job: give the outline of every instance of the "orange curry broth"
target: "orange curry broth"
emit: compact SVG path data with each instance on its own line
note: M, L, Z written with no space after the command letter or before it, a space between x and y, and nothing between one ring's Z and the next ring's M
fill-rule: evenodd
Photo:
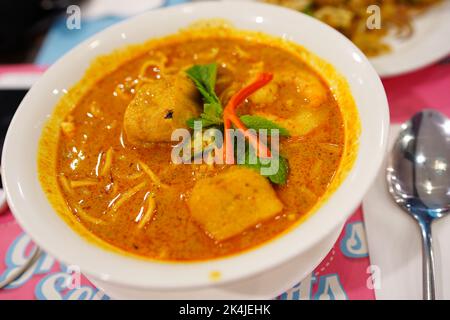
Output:
M292 52L266 41L254 41L250 38L210 36L210 37L180 37L176 41L160 42L128 60L92 84L64 116L63 121L72 121L74 129L71 135L60 133L56 146L56 176L66 177L66 182L81 181L83 185L67 189L57 180L62 196L74 217L91 233L113 246L132 254L155 259L181 261L211 259L236 253L259 245L275 237L304 218L322 199L338 171L346 144L345 125L342 111L328 85L321 77ZM156 59L165 60L165 67L160 67L162 74L182 72L188 65L218 62L218 74L216 92L225 101L252 77L251 71L258 68L276 75L280 73L303 74L319 79L326 96L321 103L311 107L307 96L293 84L284 83L279 86L275 99L253 101L249 99L237 109L241 113L268 114L287 119L291 117L301 108L309 108L314 113L320 113L320 124L305 134L281 139L281 153L288 159L290 170L286 185L273 187L284 206L283 211L267 221L263 221L239 235L222 242L213 241L191 218L186 202L196 181L224 170L224 166L192 165L171 165L172 143L153 143L144 147L130 144L123 130L123 117L125 110L133 95L133 79L139 79L139 72L145 63ZM150 178L139 170L138 160L145 163L168 188L154 188L150 182L114 211L109 206L113 199ZM156 205L153 217L144 227L138 228L137 217L148 208L145 198L153 195ZM101 172L106 160L106 153L111 148L113 157L110 171L102 176ZM95 224L76 212L78 207L91 217L102 219L105 223ZM144 71L145 77L155 78L159 72L149 63Z

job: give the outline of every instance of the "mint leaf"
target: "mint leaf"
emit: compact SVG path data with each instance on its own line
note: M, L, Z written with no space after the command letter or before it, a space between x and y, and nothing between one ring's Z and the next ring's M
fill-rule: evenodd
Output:
M260 158L256 156L253 148L249 147L246 151L243 165L247 167L256 171L267 178L273 183L282 185L286 183L289 171L289 167L287 159L279 155L272 154L272 158L271 161L278 161L278 169L275 173L267 175L263 174L261 170L263 168L270 168L271 163L262 163ZM250 159L250 155L255 159L256 157L256 163L251 163Z
M202 127L204 128L212 126L216 126L222 124L223 120L221 118L211 117L202 113L200 117L198 118L192 118L187 120L186 123L189 128L194 129L194 122L197 121L201 121L202 123Z
M190 118L192 119L188 119L186 122L187 126L192 129L194 129L194 122L197 121L202 121L202 119L200 118Z
M188 119L187 124L190 128L194 129L194 121L201 121L203 127L223 125L223 108L220 101L215 92L215 87L217 72L217 63L203 65L194 65L186 71L187 76L191 79L202 96L204 101L203 110L199 118ZM258 158L247 142L246 153L243 155L244 159L237 159L237 163L244 165L252 169L256 170L261 174L269 179L272 183L279 184L285 184L287 179L289 169L287 160L281 156L274 154L273 149L271 163L267 163ZM263 129L267 129L269 134L271 134L271 130L278 129L281 136L289 136L288 130L273 122L260 116L245 115L240 118L247 128L256 130ZM265 174L269 169L273 168L273 161L278 161L278 169L275 173Z
M204 99L205 103L215 103L220 105L220 101L215 92L215 86L217 71L217 66L218 65L215 63L204 65L194 65L185 72L194 83L202 95Z
M265 118L259 116L249 115L244 115L240 117L240 120L245 124L247 128L256 130L256 131L260 129L266 129L268 130L268 134L270 134L272 129L278 129L279 131L279 135L282 136L288 136L290 135L288 130L273 122Z
M202 126L206 127L214 125L219 125L223 123L222 115L223 113L223 109L219 99L215 92L215 85L217 73L217 66L216 62L211 64L203 65L194 65L185 72L193 82L203 97L204 102L203 111L200 118L196 119L190 119L187 121L187 125L192 128L195 120L202 121Z
M287 159L281 156L281 155L278 157L279 163L279 168L276 174L275 174L268 176L269 180L274 183L277 184L284 184L286 183L289 170L288 163Z
M222 107L220 103L218 102L211 102L213 103L208 103L204 104L204 111L202 115L202 118L207 118L216 122L216 124L221 124L223 121L222 111Z

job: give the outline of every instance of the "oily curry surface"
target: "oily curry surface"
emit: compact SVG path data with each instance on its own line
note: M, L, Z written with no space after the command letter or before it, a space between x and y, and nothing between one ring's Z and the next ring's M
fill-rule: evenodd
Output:
M273 44L242 37L224 37L212 35L208 37L180 37L173 41L161 41L123 63L97 80L73 105L61 119L55 153L55 175L60 194L72 217L98 238L126 252L153 259L180 261L211 259L236 253L259 245L275 237L305 217L320 201L335 177L346 149L346 128L341 108L326 81L295 54ZM239 90L261 72L273 73L273 80L248 98L239 107L236 113L264 116L289 130L290 136L280 138L280 152L290 165L286 184L274 184L250 170L237 165L175 164L171 162L171 151L175 143L153 137L146 141L132 140L134 132L143 129L142 122L146 121L145 112L124 125L125 115L130 104L139 102L138 95L147 94L163 101L175 101L177 107L168 111L164 119L177 117L187 91L152 88L155 82L184 76L186 69L194 64L217 63L217 78L215 90L223 105ZM194 94L192 98L196 106L191 112L198 115L202 107L202 99ZM154 119L152 125L164 129L164 124ZM227 219L237 221L241 224L235 229ZM228 223L230 227L223 231L223 225Z

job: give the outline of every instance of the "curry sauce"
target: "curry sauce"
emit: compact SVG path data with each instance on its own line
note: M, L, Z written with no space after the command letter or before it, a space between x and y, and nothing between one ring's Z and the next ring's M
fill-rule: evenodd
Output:
M348 166L353 160L357 128L349 129L345 111L354 116L354 105L351 97L339 98L339 91L333 90L328 82L298 54L259 36L255 38L225 33L204 33L197 37L192 33L144 44L126 59L89 85L65 111L53 116L54 122L47 130L56 134L53 160L47 155L39 164L41 179L47 193L57 193L42 176L51 166L60 204L67 207L66 213L92 235L125 252L153 259L176 261L190 261L211 259L237 253L264 243L289 229L307 216L340 181L343 158ZM192 216L188 204L193 189L198 181L214 177L229 170L229 165L175 164L170 161L173 142L157 142L137 144L130 140L124 129L124 115L128 106L144 84L168 76L176 76L194 64L214 63L218 65L216 92L223 104L259 72L270 72L274 77L271 83L248 98L238 109L238 113L264 116L289 129L290 137L280 137L280 152L289 162L289 174L285 185L270 184L282 206L282 210L269 218L255 224L238 234L224 240L217 240L204 230ZM44 140L41 144L41 149L49 148ZM355 135L348 135L347 130L354 130Z

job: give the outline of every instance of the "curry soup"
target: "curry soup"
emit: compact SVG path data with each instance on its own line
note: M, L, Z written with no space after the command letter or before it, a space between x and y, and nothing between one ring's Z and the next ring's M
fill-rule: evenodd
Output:
M177 261L205 260L231 255L267 242L303 219L318 206L343 178L343 157L347 167L351 165L356 143L357 119L355 108L346 85L336 80L338 90L332 91L328 82L304 58L313 56L303 48L258 34L234 31L212 32L187 32L127 49L125 53L102 57L102 62L85 75L98 75L94 83L73 88L70 92L79 91L78 96L69 94L71 100L58 106L41 140L39 170L42 184L52 201L67 206L66 219L77 222L73 227L90 231L88 237L97 237L121 251L153 259ZM287 161L289 169L285 183L276 184L253 170L241 165L213 164L175 164L171 162L171 152L175 142L170 141L170 131L178 126L187 128L186 119L200 116L203 106L202 97L186 72L192 65L213 64L218 67L214 90L224 108L233 95L263 72L273 75L272 80L247 98L236 109L236 114L263 117L288 130L290 135L280 137L280 153ZM332 69L317 59L313 64L333 75ZM53 134L56 142L53 150L46 138ZM355 124L353 129L348 126L351 117ZM346 93L338 99L339 90ZM350 136L346 130L353 130L355 134ZM103 69L109 63L116 66Z

